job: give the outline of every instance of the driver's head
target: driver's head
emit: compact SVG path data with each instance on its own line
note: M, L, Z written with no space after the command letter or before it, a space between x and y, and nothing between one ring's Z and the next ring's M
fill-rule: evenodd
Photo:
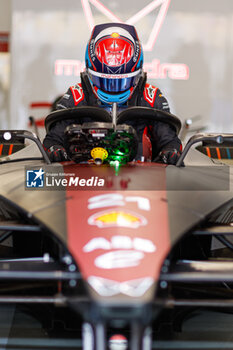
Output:
M129 97L137 84L142 71L143 59L143 54L141 45L134 27L130 25L117 23L108 23L106 24L96 25L93 30L89 41L87 45L85 61L86 61L86 70L92 85L101 101L107 103L117 102L118 103L124 103Z

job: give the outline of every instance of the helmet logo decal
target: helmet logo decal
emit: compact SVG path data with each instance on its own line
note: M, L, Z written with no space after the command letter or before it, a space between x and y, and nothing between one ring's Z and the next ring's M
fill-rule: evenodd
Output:
M94 50L95 45L95 41L93 38L90 42L89 49L89 54L92 61L94 62L96 58L95 55L95 48Z
M134 51L133 44L129 42L129 41L119 37L120 38L104 38L98 42L97 41L95 52L96 50L96 55L99 61L111 67L118 67L129 62L133 55Z
M110 37L117 38L120 36L119 33L114 32L110 35L112 36Z
M108 74L114 74L114 76L121 73L121 68L123 67L121 67L117 70L116 71L112 71L109 67L106 67L107 69Z

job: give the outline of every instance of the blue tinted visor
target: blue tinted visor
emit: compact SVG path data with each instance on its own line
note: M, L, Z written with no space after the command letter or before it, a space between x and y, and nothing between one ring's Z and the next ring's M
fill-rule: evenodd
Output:
M112 93L116 93L123 92L130 89L130 88L135 86L137 84L139 77L141 73L141 69L138 70L134 72L127 74L109 74L101 73L88 69L88 74L90 79L94 86L95 86L101 90L107 92Z

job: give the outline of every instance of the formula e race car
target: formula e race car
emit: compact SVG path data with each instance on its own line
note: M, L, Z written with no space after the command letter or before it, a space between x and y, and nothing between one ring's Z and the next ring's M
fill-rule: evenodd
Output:
M233 309L233 206L231 165L207 156L210 149L217 149L217 153L231 154L233 134L196 134L189 140L176 166L147 161L147 154L136 160L138 141L133 128L123 123L133 118L158 120L168 124L178 132L181 126L178 118L165 112L142 107L132 107L118 114L115 109L112 116L103 109L94 107L81 107L51 113L46 120L47 131L57 122L65 119L73 121L65 132L70 161L52 164L37 137L28 131L16 130L0 130L1 150L0 169L0 324L4 325L0 331L0 348L49 349L115 350L120 349L140 350L163 349L222 349L229 348L230 335L219 338L215 328L209 326L214 318L223 320L225 329L227 320L231 317L227 328L232 329ZM90 117L90 122L81 124L80 119L85 116ZM209 334L203 332L207 326ZM193 145L199 145L197 150Z

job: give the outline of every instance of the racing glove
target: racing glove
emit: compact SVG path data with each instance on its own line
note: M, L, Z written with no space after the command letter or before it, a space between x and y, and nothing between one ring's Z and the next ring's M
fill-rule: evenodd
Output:
M54 145L47 149L46 151L48 155L51 162L59 162L69 160L69 158L66 151L64 147L60 145Z
M175 165L177 162L181 154L177 149L170 149L168 150L163 150L159 153L158 157L153 161L163 162L162 163Z

